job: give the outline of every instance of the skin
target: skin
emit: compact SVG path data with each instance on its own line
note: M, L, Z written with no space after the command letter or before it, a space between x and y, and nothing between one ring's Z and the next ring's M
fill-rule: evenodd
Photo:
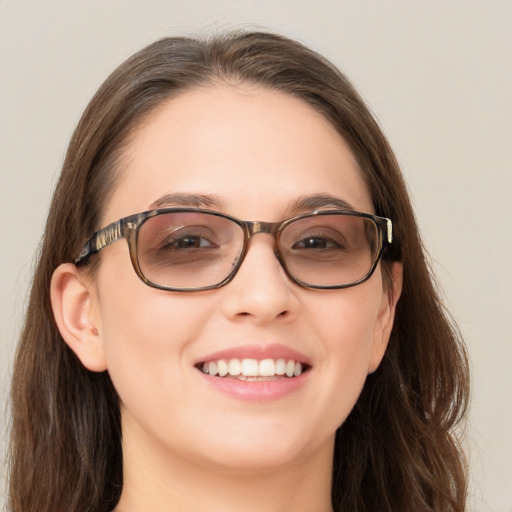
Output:
M394 294L384 288L380 266L368 281L350 289L325 291L306 290L290 282L273 253L273 237L264 233L253 238L246 259L234 280L223 288L197 293L170 293L145 286L132 269L126 244L123 240L101 250L101 264L92 278L85 278L71 263L60 266L52 282L52 302L61 334L86 367L93 371L108 370L121 398L125 479L118 511L289 510L331 511L330 494L334 433L355 405L367 375L376 370L386 349L400 288L401 267L394 264ZM209 207L246 220L278 221L296 214L291 205L299 198L313 194L329 194L349 203L356 211L373 212L373 206L352 153L334 128L310 106L284 93L247 86L222 86L189 91L165 103L138 129L129 146L120 179L102 216L102 226L130 214L153 208L156 200L169 193L208 194L218 201ZM312 366L302 387L278 400L241 401L210 387L194 364L213 352L247 344L264 345L279 343L305 354Z

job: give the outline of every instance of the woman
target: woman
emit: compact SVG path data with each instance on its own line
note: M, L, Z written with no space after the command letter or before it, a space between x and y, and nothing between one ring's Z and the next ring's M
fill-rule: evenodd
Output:
M327 61L294 41L267 33L238 33L205 40L170 38L156 42L130 58L109 77L88 106L71 141L50 210L13 378L10 504L12 511L161 511L166 510L449 511L464 510L466 484L465 463L452 430L465 414L468 390L467 362L460 336L445 314L430 276L407 192L395 159L381 131L350 83Z

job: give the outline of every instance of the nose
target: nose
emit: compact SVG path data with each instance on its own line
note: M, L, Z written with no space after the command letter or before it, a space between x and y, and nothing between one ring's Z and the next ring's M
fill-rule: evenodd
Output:
M265 324L273 321L288 322L295 318L299 310L298 286L289 279L275 255L274 248L274 237L269 234L260 233L251 240L246 256L233 280L224 288L223 309L225 315L233 320L241 320L250 321L260 324Z

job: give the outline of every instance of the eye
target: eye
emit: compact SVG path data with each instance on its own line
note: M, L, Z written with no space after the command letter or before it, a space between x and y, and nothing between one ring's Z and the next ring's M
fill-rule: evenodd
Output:
M204 237L200 235L185 234L179 237L174 237L167 240L163 243L160 249L188 249L211 248L216 247L216 245L209 240Z
M340 249L344 247L340 243L329 237L321 236L307 236L293 244L292 249Z

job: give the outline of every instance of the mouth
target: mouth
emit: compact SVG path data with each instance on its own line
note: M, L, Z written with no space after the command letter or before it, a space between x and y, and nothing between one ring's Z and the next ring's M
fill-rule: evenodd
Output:
M208 375L222 379L234 379L242 381L270 381L284 379L291 379L299 377L304 373L310 370L310 366L305 363L292 359L279 358L275 359L271 358L259 359L247 358L241 359L234 358L230 359L219 359L200 362L196 366L197 369Z

